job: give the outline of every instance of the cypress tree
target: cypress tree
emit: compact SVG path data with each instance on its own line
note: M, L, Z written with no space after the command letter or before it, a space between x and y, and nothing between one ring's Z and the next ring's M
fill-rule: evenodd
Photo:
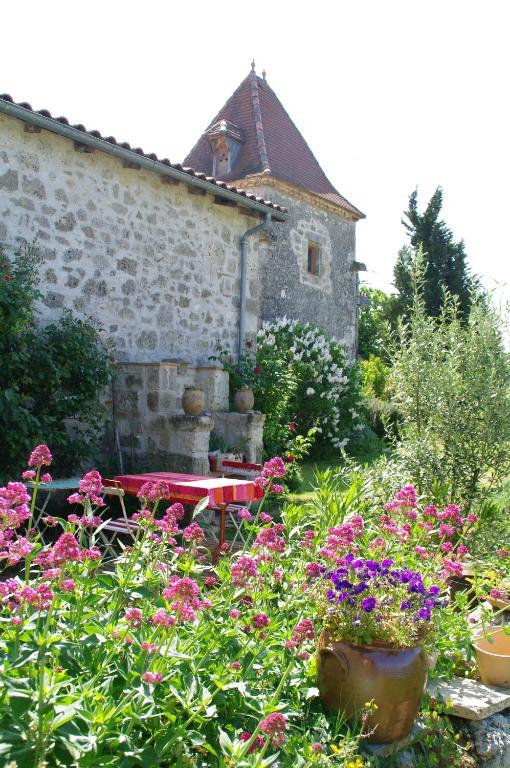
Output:
M458 297L460 315L465 317L469 314L472 292L477 282L471 277L467 262L463 240L455 242L453 234L445 222L439 218L443 201L442 187L438 187L432 196L424 212L418 212L418 198L416 189L409 197L408 209L404 214L402 222L410 239L410 247L403 247L399 253L394 270L394 283L400 294L399 300L401 312L407 313L413 299L413 284L412 271L413 249L421 247L423 251L424 268L423 296L427 314L438 317L442 304L444 289Z

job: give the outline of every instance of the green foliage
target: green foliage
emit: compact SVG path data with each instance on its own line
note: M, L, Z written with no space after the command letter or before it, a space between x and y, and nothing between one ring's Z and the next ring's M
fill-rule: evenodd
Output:
M360 361L362 385L362 392L365 398L364 405L365 418L368 425L380 438L390 433L395 438L398 434L398 427L400 414L399 407L392 399L391 388L391 368L383 362L381 358L371 354L368 359Z
M34 301L39 298L38 278L39 256L34 246L23 245L16 252L10 264L0 249L3 277L0 281L0 358L2 362L2 379L0 391L0 475L18 474L31 447L37 442L50 441L54 447L57 471L66 474L73 471L94 454L101 434L105 414L97 398L110 380L111 353L102 343L99 330L89 322L77 319L69 312L64 312L59 322L38 328L35 321Z
M369 306L360 306L358 321L358 355L363 359L367 359L371 356L377 356L386 360L390 332L396 321L399 307L397 296L390 295L379 289L362 286L359 293L369 301Z
M503 320L498 312L485 301L474 299L468 319L464 321L459 320L459 304L457 298L446 293L438 318L428 315L421 287L422 266L417 256L413 267L415 275L415 296L409 320L401 322L393 344L391 385L394 401L400 410L402 419L401 440L395 447L392 464L381 465L381 476L411 480L425 495L446 497L469 508L474 501L501 483L510 466L510 401L509 396L510 367L503 340Z
M423 295L424 310L428 315L439 316L442 310L443 295L445 291L457 298L457 311L465 318L469 313L473 292L477 287L477 282L471 276L467 264L463 241L455 242L451 231L443 220L439 220L443 199L442 189L438 186L424 212L420 214L418 210L418 199L416 190L410 195L408 209L404 214L403 224L409 236L411 248L405 247L401 249L394 270L394 283L399 292L399 313L408 314L414 302L414 278L413 273L414 249L422 248L424 256Z

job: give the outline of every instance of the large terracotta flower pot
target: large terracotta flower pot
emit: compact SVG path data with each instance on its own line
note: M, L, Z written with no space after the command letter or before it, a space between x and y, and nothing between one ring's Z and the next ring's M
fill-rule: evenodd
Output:
M504 628L493 626L488 627L487 636L482 635L475 639L474 644L478 666L482 683L488 685L492 685L504 688L510 688L510 635L506 634Z
M417 716L425 687L429 663L427 655L422 647L404 648L393 648L386 645L358 646L346 641L333 641L328 632L323 632L319 638L317 658L319 692L324 705L329 710L344 712L349 719L360 717L369 701L376 705L365 723L365 730L371 732L367 739L369 743L382 744L399 740L408 735Z
M234 400L234 406L236 411L240 413L245 413L253 409L254 401L254 394L252 389L248 388L244 388L239 390L235 393Z
M196 387L186 387L182 399L182 406L186 415L193 416L199 415L204 412L205 404L205 392L203 389Z

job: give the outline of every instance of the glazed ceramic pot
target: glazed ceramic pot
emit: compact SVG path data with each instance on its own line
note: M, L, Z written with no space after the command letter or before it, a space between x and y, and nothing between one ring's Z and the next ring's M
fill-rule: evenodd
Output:
M199 415L204 412L205 404L205 392L203 389L196 387L186 387L182 399L182 406L186 415L193 416Z
M343 712L351 721L361 715L368 702L373 701L376 707L366 720L365 729L371 733L367 739L368 743L383 744L399 740L408 735L418 714L426 683L429 660L422 646L400 649L384 645L358 646L346 641L334 641L328 632L323 632L319 638L317 652L318 685L322 702L328 710Z
M240 413L247 413L253 409L254 401L254 394L252 388L244 388L239 390L235 393L234 400L234 406L236 411Z
M474 640L474 644L478 666L482 683L510 689L510 635L506 634L505 629L497 626L490 626L485 634L479 636Z

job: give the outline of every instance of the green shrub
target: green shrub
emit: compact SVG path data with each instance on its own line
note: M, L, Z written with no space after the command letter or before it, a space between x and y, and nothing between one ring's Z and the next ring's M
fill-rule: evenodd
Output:
M414 303L409 320L401 323L393 341L391 385L394 403L401 413L400 441L396 444L392 460L379 465L380 480L384 481L386 494L389 490L388 482L394 486L403 480L414 483L421 494L454 500L468 510L475 500L487 495L491 488L499 486L510 468L510 402L509 393L510 367L503 339L503 318L487 300L474 298L468 320L460 320L457 299L445 293L440 315L436 319L427 315L420 289L421 264L418 257L416 265L416 287Z
M75 471L81 464L96 453L104 421L104 411L98 399L110 379L111 353L101 340L99 329L91 323L79 319L65 311L58 322L37 328L34 301L40 297L38 272L40 260L35 246L23 245L14 254L10 262L0 248L0 261L3 277L0 281L0 358L2 362L2 378L0 392L0 476L15 475L23 465L30 448L35 442L50 441L54 447L56 471L65 474Z

